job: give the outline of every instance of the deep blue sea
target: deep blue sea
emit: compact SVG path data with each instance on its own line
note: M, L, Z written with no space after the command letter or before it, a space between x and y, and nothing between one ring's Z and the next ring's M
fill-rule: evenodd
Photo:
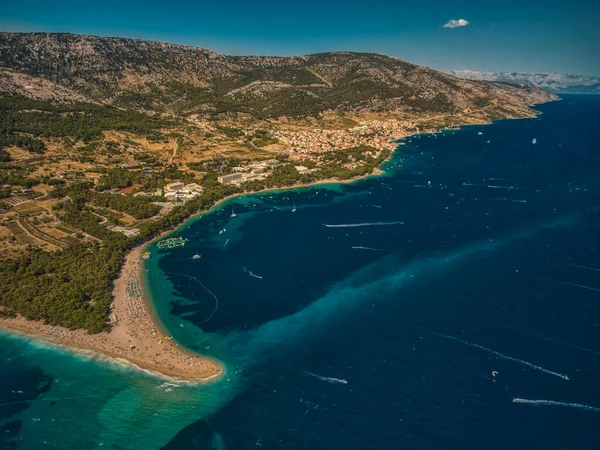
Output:
M222 380L202 387L168 383L124 366L6 334L0 335L0 448L17 449L58 448L183 449L600 449L600 175L600 96L565 96L563 101L540 106L539 118L507 121L407 139L384 168L386 174L345 185L326 185L246 196L230 200L211 213L195 217L173 233L188 239L185 247L167 250L152 247L146 277L158 317L183 346L221 360L227 369Z

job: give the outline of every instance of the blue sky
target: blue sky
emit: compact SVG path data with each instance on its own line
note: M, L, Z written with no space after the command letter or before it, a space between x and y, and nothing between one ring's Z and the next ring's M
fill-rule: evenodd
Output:
M267 0L242 1L166 0L86 0L0 0L0 31L53 31L150 39L206 47L221 53L233 54L294 55L340 50L379 52L438 69L475 68L486 70L551 72L558 71L600 76L600 1L581 0L557 1L506 0L501 2L436 0L389 1L375 0L304 0L300 2ZM470 23L466 27L443 28L448 21L464 19Z

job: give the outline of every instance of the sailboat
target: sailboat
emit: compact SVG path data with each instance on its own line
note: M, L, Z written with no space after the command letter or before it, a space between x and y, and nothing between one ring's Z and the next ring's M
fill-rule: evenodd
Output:
M232 213L230 217L233 218L235 218L237 215L234 211L233 207L232 209Z
M294 211L295 213L297 209L296 208L295 202L293 208L291 211L293 213Z

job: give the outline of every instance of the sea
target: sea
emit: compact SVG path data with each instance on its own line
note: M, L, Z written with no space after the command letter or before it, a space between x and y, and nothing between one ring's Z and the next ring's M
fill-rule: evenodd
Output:
M599 449L600 413L600 96L578 95L537 107L541 114L531 119L508 120L406 138L383 168L385 173L348 184L317 185L232 198L209 213L194 217L172 233L187 240L185 247L160 250L154 244L144 270L144 282L153 299L154 313L182 347L221 360L226 372L218 382L196 385L163 380L120 363L4 332L0 334L0 449L312 449Z

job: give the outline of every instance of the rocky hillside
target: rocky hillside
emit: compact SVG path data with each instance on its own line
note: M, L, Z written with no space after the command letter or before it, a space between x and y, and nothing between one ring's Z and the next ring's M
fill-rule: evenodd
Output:
M203 48L121 38L110 38L65 34L27 33L0 33L0 93L63 101L83 100L96 103L110 104L124 108L178 115L198 113L210 116L241 114L262 118L270 117L318 115L329 110L356 112L412 111L450 113L492 107L500 114L554 99L552 95L534 86L516 83L505 84L461 79L395 58L377 54L339 52L293 57L225 56Z

